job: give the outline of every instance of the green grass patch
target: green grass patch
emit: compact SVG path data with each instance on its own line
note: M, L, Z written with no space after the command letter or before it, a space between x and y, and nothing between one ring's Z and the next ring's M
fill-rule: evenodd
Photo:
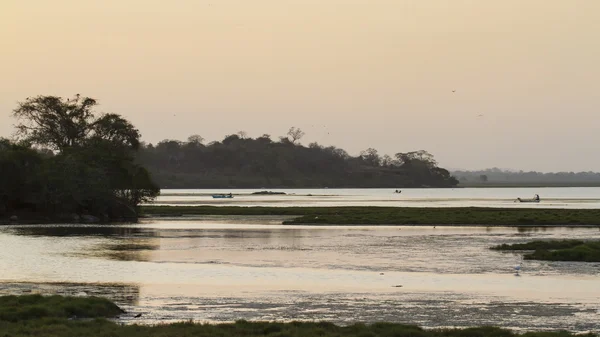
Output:
M67 318L75 316L79 318L104 318L115 317L123 312L118 306L106 299L95 297L73 297L28 295L22 296L6 296L0 297L0 321L16 322L27 320L49 318Z
M577 335L566 331L550 332L531 332L521 335L510 330L493 327L479 327L459 329L436 329L426 330L414 325L396 324L391 323L357 324L342 327L328 322L292 322L288 323L239 321L228 324L197 324L188 322L151 326L129 325L120 325L104 320L98 320L83 322L78 322L62 320L39 320L34 322L6 323L0 321L0 330L7 336L16 337L33 336L56 337L106 336L117 337L180 337L189 336L202 337L227 336L248 337L260 337L264 336L275 337L311 337L315 336L326 337L484 337L513 337L517 336L530 337L569 337L573 336L590 337L599 337L592 333Z
M598 262L600 262L600 241L563 240L558 241L535 241L527 243L509 245L505 244L490 248L496 250L521 251L525 250L529 251L533 250L533 252L524 255L524 259L533 260L560 261Z
M225 206L221 207L211 206L141 206L144 215L157 216L208 215L270 215L297 216L295 219L283 222L287 224L319 224L342 225L475 225L538 226L600 225L600 209L538 209L506 208L485 208L471 207L449 208L385 207L247 207Z

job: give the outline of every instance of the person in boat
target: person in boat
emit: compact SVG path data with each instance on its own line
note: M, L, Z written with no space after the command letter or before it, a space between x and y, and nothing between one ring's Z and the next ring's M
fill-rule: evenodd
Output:
M232 193L229 193L228 197L229 195L230 199L232 197Z
M540 199L539 195L537 194L535 194L534 200L539 201Z

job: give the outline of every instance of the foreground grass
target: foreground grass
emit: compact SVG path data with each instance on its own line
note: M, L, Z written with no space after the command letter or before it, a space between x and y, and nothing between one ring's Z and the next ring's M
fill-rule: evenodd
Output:
M559 241L534 241L529 243L509 245L505 244L491 248L497 250L514 251L533 250L533 252L524 255L524 259L533 260L560 261L600 262L600 241L563 240Z
M27 295L25 296L6 296L0 297L0 321L17 322L25 320L51 318L69 318L74 316L80 318L85 318L114 317L124 312L118 306L108 300L103 298L89 297L84 298L55 296Z
M262 207L168 206L143 206L142 211L144 215L163 216L200 215L274 215L297 216L295 219L283 222L287 224L293 224L372 225L499 225L524 226L600 225L600 209L531 209L509 208L480 208L474 207L452 208L373 207Z
M486 336L501 337L523 336L528 337L567 337L576 335L568 332L532 332L520 335L509 330L492 327L484 327L461 329L424 330L420 327L408 325L384 323L378 323L370 325L358 324L342 327L327 322L313 323L303 323L299 322L283 323L253 322L239 321L232 324L219 324L211 325L207 324L179 323L166 325L148 326L129 325L124 326L103 320L98 320L87 322L73 322L56 320L52 321L23 322L16 324L4 324L0 320L0 330L7 336L15 337L28 336L63 337L98 336L125 337L183 337L188 336L209 337L220 336L227 337L231 336L246 337L264 336L281 337L285 336L304 337L320 336L325 337L338 337L342 336L355 337L404 337L482 337ZM592 333L578 336L598 337Z
M510 330L493 327L484 327L461 329L443 329L425 330L417 326L400 324L376 323L371 325L359 324L343 327L325 322L295 322L287 323L238 321L230 324L196 324L191 322L152 326L122 325L104 319L82 320L67 320L75 313L82 315L78 317L110 317L121 312L117 306L107 300L95 298L78 298L54 296L50 297L34 296L12 296L0 297L0 331L3 336L19 337L26 336L64 337L97 336L127 337L148 336L164 337L207 336L238 336L242 337L267 336L290 336L301 337L315 336L332 337L347 336L366 337L370 336L393 337L409 336L414 337L481 337L485 336L504 337L519 336ZM527 333L521 336L534 337L567 337L575 335L565 331L559 332L547 332ZM588 337L599 337L594 334L587 334Z

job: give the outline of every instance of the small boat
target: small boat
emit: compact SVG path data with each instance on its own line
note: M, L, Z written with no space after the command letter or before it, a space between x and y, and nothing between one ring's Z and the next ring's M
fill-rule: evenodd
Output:
M516 198L518 199L514 201L517 202L533 203L538 203L540 202L540 198L539 195L536 194L533 199L526 199Z
M230 194L216 194L212 195L212 198L233 198L233 196L230 192Z

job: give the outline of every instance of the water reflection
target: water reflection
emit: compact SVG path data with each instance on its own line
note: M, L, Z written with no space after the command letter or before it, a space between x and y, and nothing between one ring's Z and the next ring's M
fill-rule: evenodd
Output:
M87 252L88 256L92 256L120 261L151 261L151 256L149 251L156 250L160 248L159 240L157 239L152 240L146 239L130 239L123 239L108 243L103 243L91 248ZM83 252L82 256L86 254Z
M515 208L600 208L600 187L590 188L544 188L542 192L539 188L475 188L437 189L433 188L419 189L403 189L403 193L399 194L395 193L393 189L279 189L286 195L252 195L253 190L238 189L216 190L172 190L167 189L161 191L161 195L154 203L160 205L200 205L223 206L270 206L274 207L303 206L366 206L441 207L492 207ZM532 196L539 193L543 200L539 203L514 203L516 197ZM232 199L212 199L211 194L233 193L236 197Z
M7 226L7 230L17 235L38 236L64 237L77 236L91 236L108 237L135 236L142 235L147 236L152 234L152 232L142 228L133 226L111 225L106 225L100 226L96 225L92 226L80 225L25 225L21 226Z
M538 227L524 226L522 227L517 227L518 232L520 233L533 232L537 232L541 231L544 232L548 231L549 227Z
M578 330L599 325L588 318L598 313L585 311L600 306L600 289L597 285L600 264L532 261L524 261L521 278L513 277L513 267L520 259L520 255L493 251L488 248L503 243L518 243L540 239L600 239L600 233L596 228L404 226L276 226L274 219L222 218L147 221L134 225L104 226L26 226L0 227L0 283L0 293L37 291L49 293L76 294L82 292L108 297L126 305L134 305L148 323L190 319L220 321L239 319L325 319L343 323L386 320L436 326L447 324L497 324L510 327L562 328L571 321Z

